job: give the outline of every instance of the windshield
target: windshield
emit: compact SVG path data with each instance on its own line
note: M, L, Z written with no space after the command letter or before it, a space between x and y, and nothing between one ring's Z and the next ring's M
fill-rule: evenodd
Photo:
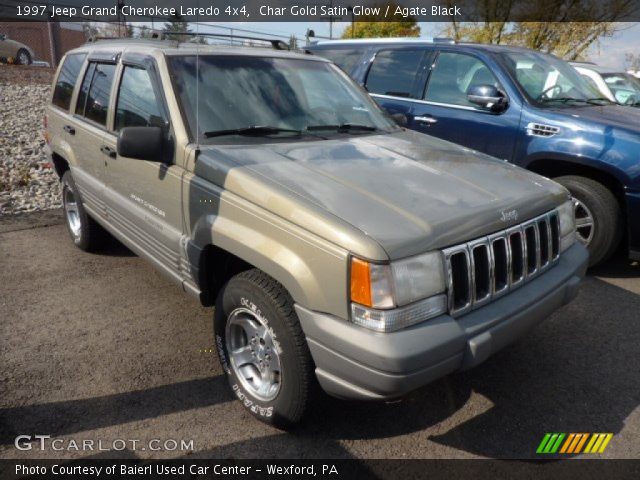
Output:
M607 85L618 102L622 104L633 105L638 105L640 102L640 80L629 74L623 73L603 73L601 75Z
M396 126L363 91L331 63L299 59L258 57L239 55L169 56L170 68L192 138L210 142L228 136L256 136L271 138L289 137L306 133L312 138L336 133L360 134L396 130Z
M590 84L569 64L550 55L533 52L506 52L501 54L509 71L522 89L530 101L540 106L551 106L583 104L597 104L610 103L599 91Z

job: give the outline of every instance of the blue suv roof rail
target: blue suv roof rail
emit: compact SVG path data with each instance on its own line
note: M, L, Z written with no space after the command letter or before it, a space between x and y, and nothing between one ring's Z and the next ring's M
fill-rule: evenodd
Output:
M395 37L393 38L377 38L355 39L320 40L312 44L315 45L335 45L358 44L378 44L387 43L391 44L398 43L427 43L432 44L436 39L415 37Z
M453 38L447 37L437 37L433 39L433 43L438 43L455 44L456 42Z

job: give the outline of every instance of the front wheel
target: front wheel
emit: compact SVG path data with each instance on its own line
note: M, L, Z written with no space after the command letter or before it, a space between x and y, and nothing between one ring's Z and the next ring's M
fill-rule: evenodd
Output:
M301 420L309 404L311 388L315 380L313 364L306 341L293 306L293 301L284 287L260 270L254 269L235 275L221 291L217 299L214 318L214 328L219 358L234 394L248 411L261 421L282 428L290 427Z
M561 176L554 180L566 187L570 192L573 199L576 222L576 231L577 239L586 246L590 255L589 266L594 266L606 260L614 253L620 242L623 231L623 224L620 206L612 192L602 184L589 178L577 176Z

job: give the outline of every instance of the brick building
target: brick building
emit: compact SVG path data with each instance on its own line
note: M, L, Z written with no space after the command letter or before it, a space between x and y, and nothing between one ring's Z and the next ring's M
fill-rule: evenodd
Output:
M86 42L82 24L78 23L34 22L0 22L0 34L6 34L9 38L25 44L34 50L35 54L34 60L40 60L48 62L50 66L55 67L66 52Z

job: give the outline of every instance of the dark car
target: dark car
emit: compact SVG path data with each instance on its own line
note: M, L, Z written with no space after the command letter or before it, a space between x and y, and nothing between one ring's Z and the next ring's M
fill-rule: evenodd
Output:
M554 179L568 188L574 198L578 237L590 250L592 265L602 262L614 252L624 238L631 258L640 260L640 110L616 105L596 90L567 63L551 55L516 47L405 39L324 41L306 48L311 52L332 60L362 85L381 106L412 129L451 141L513 163Z

